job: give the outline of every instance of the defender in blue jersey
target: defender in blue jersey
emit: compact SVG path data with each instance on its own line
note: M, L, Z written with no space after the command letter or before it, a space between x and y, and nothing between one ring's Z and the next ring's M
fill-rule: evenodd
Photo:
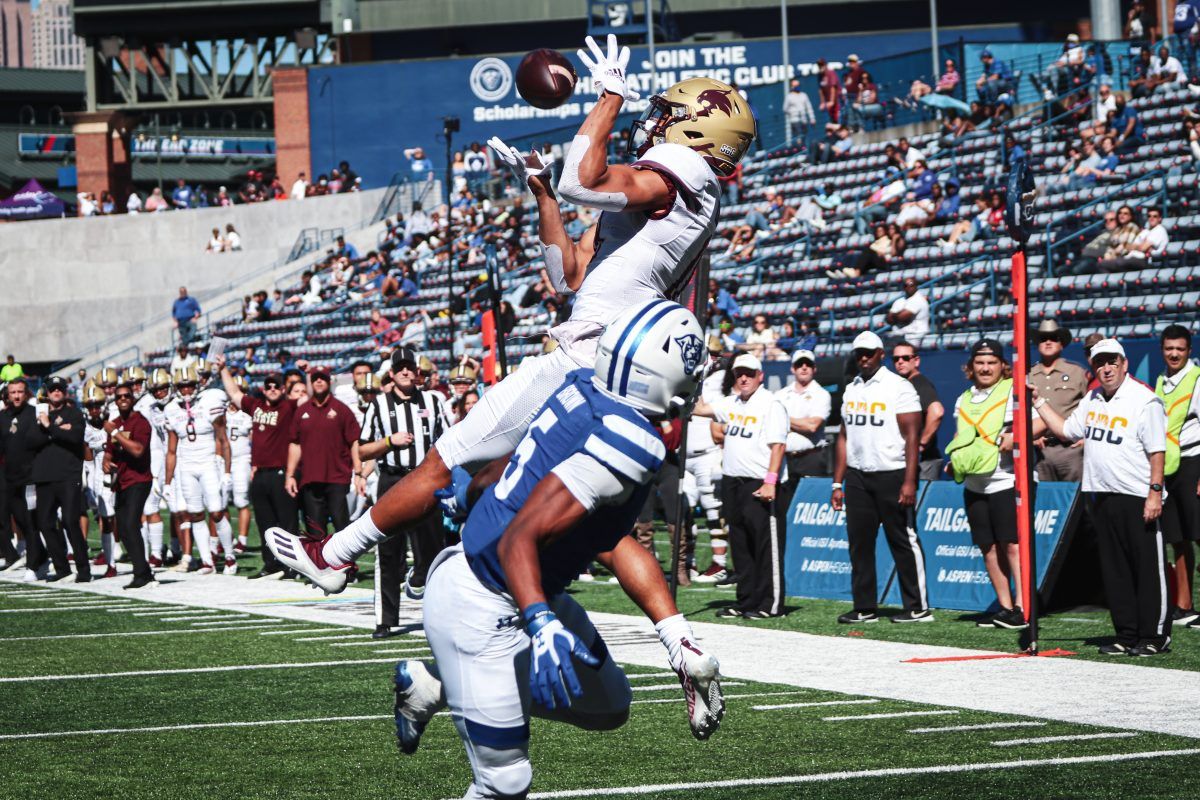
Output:
M475 503L464 526L461 545L443 552L431 568L425 595L425 629L435 662L404 661L397 665L396 720L401 749L412 753L429 718L446 705L467 750L474 776L466 798L524 798L533 778L528 756L530 715L549 718L593 730L615 729L627 721L631 699L630 684L580 605L563 591L594 559L611 569L627 593L651 618L683 687L693 735L706 740L718 726L724 711L717 660L698 647L689 624L674 605L658 562L628 535L665 456L665 447L647 418L664 415L674 405L687 406L697 389L707 358L699 325L692 314L675 303L659 299L628 310L602 335L595 370L573 371L540 410L506 465L475 476L474 490L498 474Z

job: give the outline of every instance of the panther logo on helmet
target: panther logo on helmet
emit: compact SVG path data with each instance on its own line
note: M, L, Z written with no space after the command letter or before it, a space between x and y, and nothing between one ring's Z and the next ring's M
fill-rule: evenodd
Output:
M696 370L705 359L704 346L699 336L690 333L673 339L680 347L684 369L687 374L695 374Z
M730 176L757 136L755 115L745 100L731 85L706 77L694 77L678 82L663 92L652 96L644 113L630 125L628 141L629 151L639 159L653 146L666 143L677 144L697 152L718 176Z

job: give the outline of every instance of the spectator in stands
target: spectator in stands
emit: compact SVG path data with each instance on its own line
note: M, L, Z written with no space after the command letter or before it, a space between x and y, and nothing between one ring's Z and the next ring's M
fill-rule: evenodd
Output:
M1080 72L1086 57L1086 51L1082 48L1078 34L1072 33L1067 36L1060 56L1048 67L1043 75L1030 74L1031 81L1043 94L1044 100L1049 101L1073 89L1080 78Z
M720 285L716 279L709 279L709 312L710 318L731 318L740 314L740 307L730 292Z
M775 331L771 327L765 314L756 314L753 319L751 331L746 334L744 343L736 345L736 350L744 352L748 352L761 359L765 357L767 350L773 346L777 338Z
M1190 158L1188 164L1194 172L1200 171L1200 130L1196 119L1189 118L1185 118L1182 127L1182 137L1187 147L1187 153Z
M1159 48L1157 56L1149 72L1155 81L1154 91L1167 91L1182 88L1187 84L1188 74L1179 59L1171 55L1168 47L1164 45Z
M819 103L819 108L827 114L829 122L835 124L839 123L842 92L842 86L840 78L824 58L818 58L817 64L819 79L818 87Z
M849 157L853 146L849 128L844 125L836 125L832 123L826 125L826 137L814 146L813 163L826 164L832 161Z
M944 194L935 209L932 223L940 225L952 223L957 221L961 205L960 183L958 179L951 177L945 183Z
M1146 267L1150 258L1163 255L1169 243L1169 235L1163 223L1162 209L1154 205L1146 209L1146 225L1118 257L1100 262L1099 267L1104 272L1122 272L1142 269Z
M958 86L961 81L961 77L954 59L946 59L943 73L939 78L934 89L936 93L944 95L955 95Z
M225 233L224 237L227 251L242 251L242 245L240 235L236 230L232 223L228 223L225 229Z
M306 270L302 273L301 282L305 289L304 293L291 295L284 303L288 306L297 305L305 309L314 307L322 302L320 278L311 270Z
M858 278L872 271L884 269L892 258L903 252L904 240L900 234L893 235L888 229L896 226L886 226L881 224L875 226L874 241L855 256L850 264L840 269L826 271L830 278Z
M904 296L894 301L886 315L885 321L892 326L895 334L909 340L930 333L930 303L920 289L915 277L906 277L902 284Z
M925 154L917 148L912 146L907 137L901 137L897 143L896 149L897 155L902 162L903 167L906 171L910 171L916 166L917 162L927 162Z
M904 230L924 225L932 216L936 205L932 196L937 177L933 171L928 169L924 160L917 160L908 176L908 191L895 222Z
M426 157L425 153L422 147L415 147L413 148L407 148L403 151L404 157L408 160L413 180L420 181L432 181L434 178L432 161Z
M999 342L983 338L973 346L964 369L970 386L955 403L956 435L946 449L950 462L948 469L956 481L964 484L964 505L973 543L978 547L1001 610L978 622L978 626L1017 629L1028 627L1023 612L1014 599L1010 585L1021 587L1020 557L1017 534L1013 433L1012 369ZM1033 421L1036 436L1045 426L1036 414Z
M200 304L193 298L189 296L186 287L181 286L179 290L179 297L173 302L172 316L178 331L180 343L185 347L190 344L195 335L195 325L201 314Z
M980 54L980 59L982 66L982 74L976 82L977 95L982 103L993 104L1000 95L1013 92L1014 88L1012 71L1009 65L1005 62L995 58L990 49L984 49Z
M0 367L0 383L8 383L16 379L24 377L24 373L22 365L15 361L15 356L12 354L8 354L4 365Z
M862 130L865 124L883 119L885 112L884 107L880 100L878 89L869 72L863 71L859 85L859 91L849 102L846 109L846 121L856 132Z
M293 183L291 188L290 195L291 199L296 200L302 200L307 196L309 185L305 171L300 171L297 178Z
M847 71L843 81L843 96L850 102L855 101L861 91L863 78L865 71L858 56L851 53L847 58Z
M137 214L141 212L143 208L143 202L140 196L136 190L130 192L126 202L126 210L128 214Z
M917 392L920 402L922 423L919 429L919 479L924 480L938 480L941 473L941 455L937 440L938 429L944 416L944 408L932 381L920 372L920 356L915 346L902 339L892 344L892 359L896 374L906 379Z
M818 230L824 230L828 224L823 216L828 213L835 213L844 200L837 191L834 183L830 182L824 184L820 193L813 197L804 198L801 203L796 213L796 220L804 226L810 226Z
M173 191L171 200L173 207L177 210L185 210L191 207L195 198L195 194L192 188L187 185L185 179L179 177L176 188Z
M790 82L789 93L785 98L783 108L786 119L791 128L793 139L802 145L807 142L809 131L816 123L815 114L809 97L801 88L799 80L794 79Z
M732 319L728 316L721 316L718 329L724 352L735 352L737 345L744 343L744 338L735 329Z
M392 325L387 319L383 317L381 311L377 308L372 310L370 315L369 330L371 335L378 346L395 344L400 338L399 332L394 329Z
M998 238L1005 229L1004 211L1005 213L1004 197L998 190L985 197L983 195L977 202L977 212L969 219L958 222L947 238L937 240L938 245L944 247L953 247L960 241L970 242L980 237L987 239Z
M471 143L468 149L464 152L463 157L467 185L472 193L481 196L485 194L489 170L488 156L478 141Z
M217 254L224 252L226 247L226 243L222 236L219 228L213 228L211 232L211 237L205 248L205 252Z
M170 207L168 201L163 197L161 188L155 187L151 192L145 202L144 208L146 212L153 213L166 211Z
M1083 129L1080 133L1081 137L1085 140L1107 126L1110 112L1116 112L1116 96L1112 91L1111 79L1103 78L1099 84L1096 96L1093 100L1093 126Z
M862 205L854 212L855 230L861 235L868 235L872 225L885 220L892 211L897 210L901 199L907 190L903 170L890 165L880 180L875 184L876 188L862 201Z
M340 235L336 239L336 246L334 250L335 256L348 258L352 261L358 261L361 257L355 246L346 242L344 236Z
M1127 11L1124 28L1124 39L1140 40L1147 36L1147 33L1150 29L1150 19L1142 0L1132 0L1129 10Z
M743 185L743 175L742 166L740 161L731 174L718 176L718 182L722 191L722 199L724 204L732 205L739 202ZM576 240L581 233L572 233L569 229L567 233ZM577 213L573 211L567 214ZM575 220L579 220L576 214Z
M1135 99L1147 97L1152 94L1158 82L1153 73L1153 59L1151 48L1143 47L1139 50L1137 59L1130 66L1131 75L1128 84L1131 97Z
M1104 258L1112 244L1113 233L1117 228L1117 212L1110 210L1105 213L1103 218L1104 226L1103 230L1084 247L1078 259L1066 267L1064 271L1068 274L1079 275L1096 272L1100 261Z

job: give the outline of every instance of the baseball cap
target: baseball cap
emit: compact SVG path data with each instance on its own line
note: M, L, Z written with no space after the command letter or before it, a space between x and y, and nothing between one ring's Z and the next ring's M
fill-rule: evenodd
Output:
M275 384L281 387L284 385L285 381L283 375L278 372L273 372L266 375L263 379L264 386L268 384Z
M1126 355L1122 345L1115 339L1110 338L1099 340L1091 349L1088 355L1089 361L1093 360L1098 356L1108 354L1115 354L1125 359Z
M308 371L309 378L313 380L322 379L328 382L331 378L331 373L328 367L320 366L312 366Z
M68 384L66 380L60 376L53 376L45 381L44 386L47 392L58 390L62 391L66 391L68 387Z
M855 54L850 54L847 58L847 62L857 62L861 59Z
M735 370L740 369L750 369L756 371L762 371L762 362L755 356L748 353L743 353L734 360L732 367Z
M395 349L391 355L391 367L393 371L397 370L402 364L407 364L416 369L419 362L419 358L414 350L409 347L402 346Z
M1079 43L1080 39L1079 35L1075 33L1071 33L1066 37L1066 41L1070 43Z
M994 355L1002 360L1007 361L1003 345L995 339L984 338L979 340L971 347L970 354L971 358L981 355Z
M869 331L863 331L856 336L852 343L852 349L857 350L861 349L866 350L878 350L883 349L883 343L879 336L873 332Z
M791 362L793 366L800 360L807 360L815 365L815 355L812 350L804 349L798 349L793 354L791 358Z

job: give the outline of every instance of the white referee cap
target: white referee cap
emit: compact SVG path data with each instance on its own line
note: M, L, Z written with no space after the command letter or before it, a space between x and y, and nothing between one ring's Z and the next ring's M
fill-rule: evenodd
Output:
M749 353L743 353L734 360L732 367L735 370L740 368L758 371L762 371L762 364L759 358Z
M806 360L814 364L816 360L815 353L809 349L798 349L792 355L791 362L794 366L799 361Z
M1115 339L1109 338L1100 340L1091 349L1088 355L1089 361L1100 355L1109 354L1115 354L1125 359L1126 355L1122 345Z
M871 331L863 331L856 336L852 343L852 350L879 350L883 349L883 343L879 336Z

